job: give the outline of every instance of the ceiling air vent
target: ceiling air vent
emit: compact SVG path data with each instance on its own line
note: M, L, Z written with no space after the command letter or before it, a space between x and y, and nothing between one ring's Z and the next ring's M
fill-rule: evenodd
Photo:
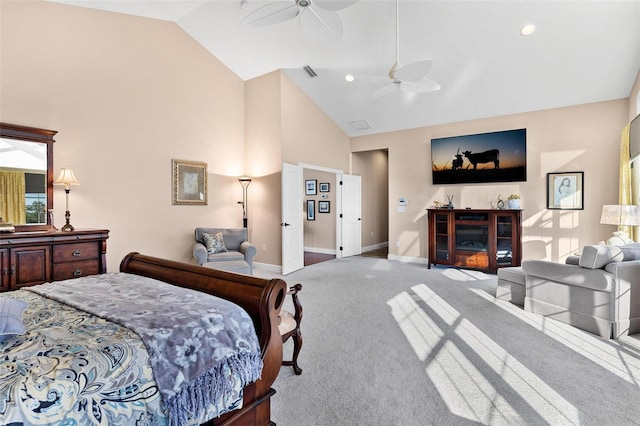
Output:
M304 66L303 68L311 78L317 77L317 75L315 71L309 66L307 65L308 66Z
M372 127L370 123L366 120L356 120L351 122L351 125L357 130L364 130L371 129Z

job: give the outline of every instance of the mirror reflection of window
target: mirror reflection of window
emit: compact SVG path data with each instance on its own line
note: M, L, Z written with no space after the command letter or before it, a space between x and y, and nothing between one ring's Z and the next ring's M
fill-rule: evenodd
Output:
M4 221L15 224L47 224L47 192L46 183L47 161L47 144L4 138L0 138L0 186L6 200L0 207L0 216Z

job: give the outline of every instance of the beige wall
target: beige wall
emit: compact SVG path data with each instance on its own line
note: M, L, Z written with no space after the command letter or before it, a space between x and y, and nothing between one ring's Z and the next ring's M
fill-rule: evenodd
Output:
M620 129L629 120L631 99L417 129L351 140L281 71L244 83L173 23L40 1L1 0L0 5L0 121L58 130L54 159L56 171L68 164L82 184L71 191L72 222L77 228L104 227L111 230L107 259L109 270L116 270L123 255L132 250L178 260L189 261L194 226L241 226L241 189L236 176L247 174L255 178L249 188L250 233L258 248L257 262L280 265L280 171L282 162L310 164L349 172L349 152L389 149L389 201L404 195L410 203L405 213L397 213L395 204L389 202L389 240L395 257L424 259L426 255L424 208L452 193L458 206L486 207L500 194L521 192L525 211L525 256L559 259L585 244L605 238L612 230L597 223L602 203L615 201L616 174L603 174L604 170L616 170ZM516 184L434 187L430 184L429 141L434 137L518 128L528 128L528 182ZM172 157L209 163L209 206L171 206L171 161ZM545 175L550 171L585 170L585 211L565 212L545 210ZM64 191L55 190L55 224L63 224ZM638 81L632 90L638 96Z
M73 188L70 195L71 223L78 228L109 228L111 232L108 242L108 270L116 270L123 255L132 251L184 261L190 260L193 230L195 226L241 226L241 187L234 178L244 173L244 83L175 24L167 22L38 1L4 1L0 2L1 75L0 80L0 121L58 130L54 151L55 172L65 165L73 169L81 185ZM171 158L208 162L209 168L209 206L171 206ZM54 192L55 222L59 227L64 221L64 191L58 188Z
M397 206L398 200L389 200L388 194L389 190L388 159L388 153L384 149L354 153L352 159L352 174L361 176L361 190L362 196L361 211L362 221L361 238L363 250L378 248L388 242L389 207Z
M349 140L345 133L280 70L246 82L246 116L247 154L246 169L251 176L256 178L257 184L251 183L249 215L251 240L258 248L256 262L268 265L281 265L281 175L282 163L315 165L319 167L347 171L349 158ZM332 230L333 239L316 241L321 247L335 247L335 219ZM329 215L323 214L316 222L326 222ZM332 188L335 180L332 176Z
M253 180L248 190L249 206L248 211L250 240L258 249L255 262L277 265L281 265L281 230L279 224L281 220L281 196L282 143L281 72L273 72L245 82L246 122L246 172Z
M628 99L613 101L422 128L398 132L353 138L351 142L352 151L356 152L377 149L389 149L389 233L390 257L413 261L425 261L427 254L427 238L426 209L436 201L447 202L447 195L453 195L455 207L489 208L496 203L498 195L517 193L522 194L523 222L523 257L562 260L584 245L606 239L613 229L599 223L602 204L617 201L619 141L621 130L628 120ZM527 181L513 183L435 186L431 184L430 142L431 138L514 129L527 128ZM581 211L546 210L546 173L562 171L584 171L585 209ZM401 196L409 198L409 205L404 213L397 212L395 202Z

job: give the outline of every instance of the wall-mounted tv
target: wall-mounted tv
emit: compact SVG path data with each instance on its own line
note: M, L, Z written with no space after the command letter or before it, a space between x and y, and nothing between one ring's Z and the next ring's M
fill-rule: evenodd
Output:
M511 130L431 139L432 176L435 185L447 184L526 181L526 129Z

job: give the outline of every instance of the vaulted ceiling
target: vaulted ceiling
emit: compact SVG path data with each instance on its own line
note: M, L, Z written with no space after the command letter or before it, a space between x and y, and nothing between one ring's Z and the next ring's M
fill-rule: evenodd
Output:
M54 0L61 3L165 20L174 21L242 79L247 80L281 68L334 121L350 136L356 136L628 97L640 66L640 1L459 1L399 0L399 41L396 45L396 2L392 0L360 0L337 12L343 23L343 37L337 40L329 40L309 31L295 18L279 23L261 26L240 25L246 15L273 1L243 0ZM398 54L401 65L429 59L434 63L427 77L440 84L441 90L417 94L394 90L385 96L373 97L374 92L391 81L373 82L369 76L386 77ZM532 35L524 36L519 32L526 23L537 27ZM303 66L310 66L318 76L310 77ZM354 75L354 82L345 81L346 74ZM295 7L295 0L284 1Z

